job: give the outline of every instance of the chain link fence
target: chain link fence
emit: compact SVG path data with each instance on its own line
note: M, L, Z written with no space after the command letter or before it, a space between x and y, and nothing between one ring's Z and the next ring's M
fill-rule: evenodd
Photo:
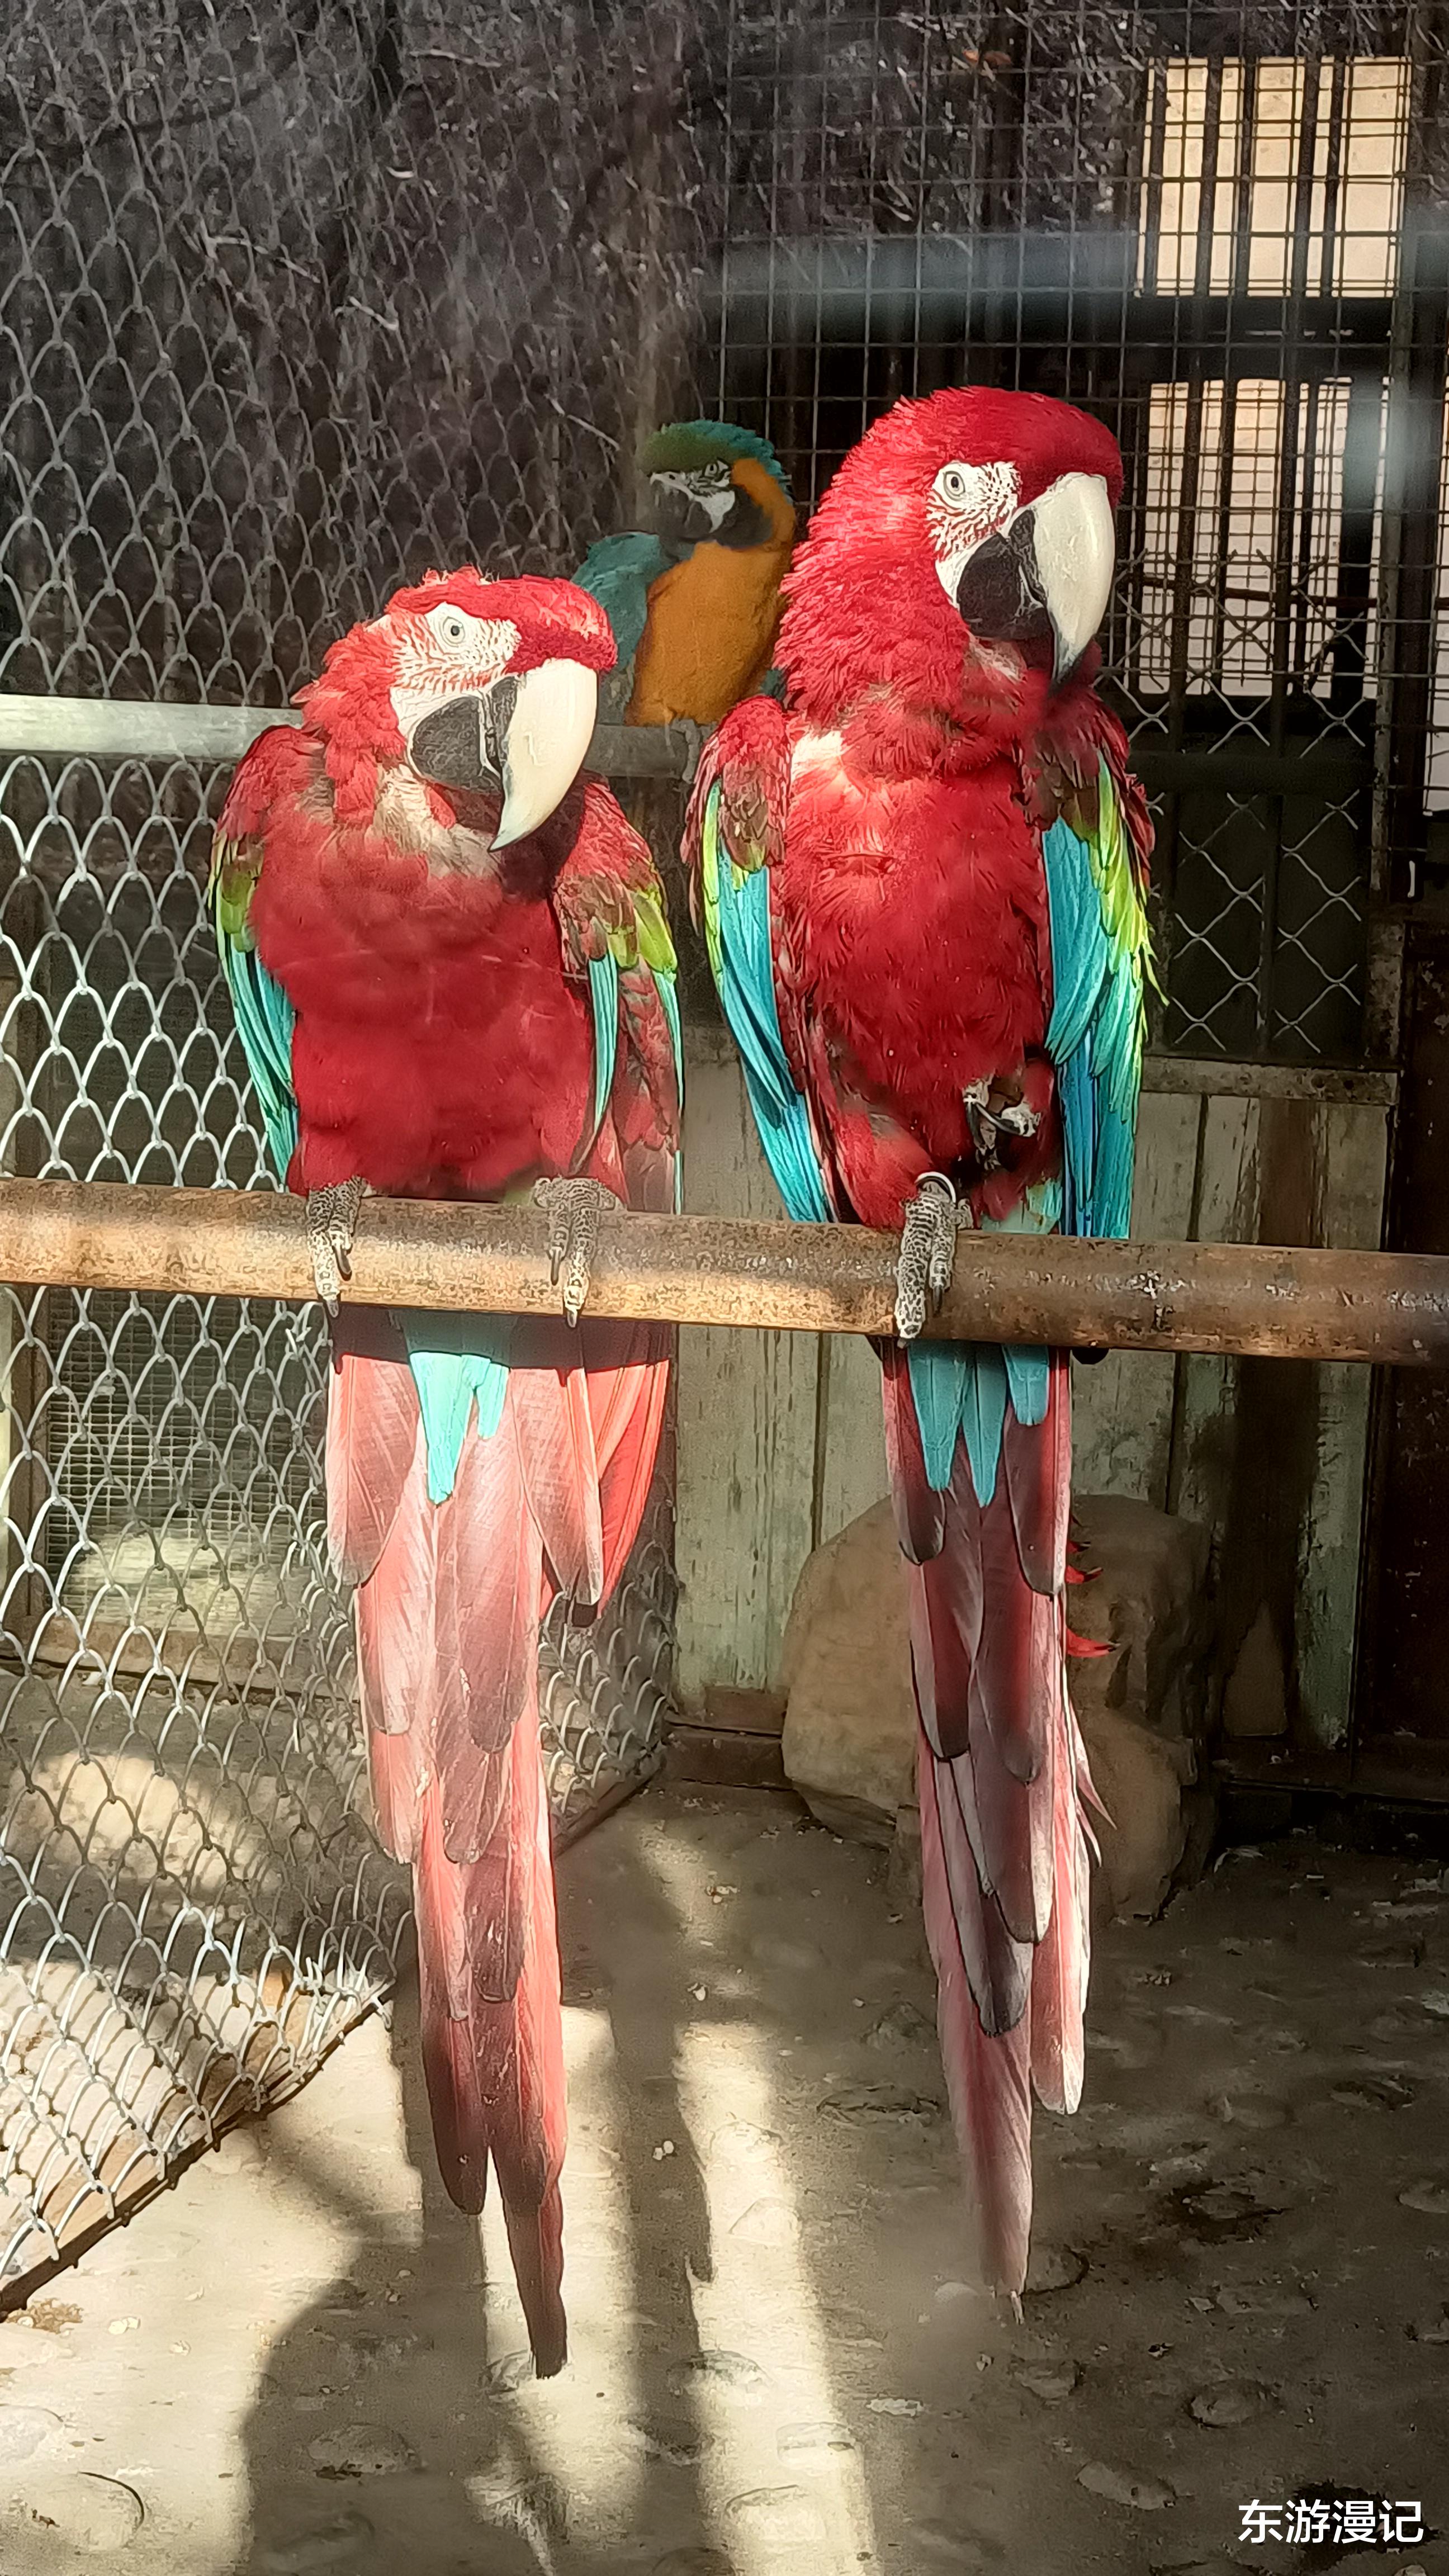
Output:
M622 460L684 384L703 237L682 8L626 9L295 4L286 0L18 0L0 76L0 691L96 701L189 705L282 705L339 631L434 563L563 570L616 515ZM320 1464L327 1350L316 1316L255 1301L8 1291L0 1299L5 1508L0 1623L0 2305L156 2184L227 2122L292 2086L389 1983L406 1915L406 1887L371 1838L347 1610L327 1571ZM34 1177L268 1187L255 1111L200 899L228 765L185 757L19 756L0 695L0 1172ZM564 1834L652 1764L669 1687L673 1570L666 1475L611 1611L593 1630L570 1630L556 1604L541 1640L541 1707L556 1828Z
M0 1665L0 2300L111 2217L224 2125L296 2083L388 1983L406 1916L406 1883L373 1842L356 1713L350 1611L328 1571L321 1466L328 1346L316 1313L253 1300L6 1290L0 1298L5 1498ZM268 1187L243 1062L198 893L224 770L18 758L0 767L4 892L0 905L0 1169L39 1176ZM667 1700L673 1617L668 1491L661 1489L616 1601L595 1632L570 1629L556 1604L541 1643L541 1707L556 1826L565 1832L652 1761Z

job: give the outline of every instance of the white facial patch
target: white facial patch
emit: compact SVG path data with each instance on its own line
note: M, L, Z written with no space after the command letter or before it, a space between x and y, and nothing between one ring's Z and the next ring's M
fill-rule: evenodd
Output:
M955 460L940 469L933 482L927 503L927 524L942 587L953 602L964 565L982 540L1000 530L1014 515L1020 504L1020 480L1015 466L1004 462L981 465Z
M391 705L400 731L406 741L422 718L447 698L482 690L505 673L522 637L513 621L481 619L444 603L424 614L408 618L394 647L397 675L391 693Z

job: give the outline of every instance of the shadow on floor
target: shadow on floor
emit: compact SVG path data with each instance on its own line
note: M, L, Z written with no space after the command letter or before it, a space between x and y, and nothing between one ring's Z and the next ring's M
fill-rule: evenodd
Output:
M564 1862L565 1995L571 2011L571 2146L565 2177L572 2360L565 2377L543 2388L530 2383L526 2341L492 2212L481 2229L449 2203L436 2173L422 2068L415 1977L405 1971L389 2024L406 2162L383 2160L383 2201L358 2185L378 2162L372 2135L382 2105L356 2104L357 2171L350 2173L347 2122L309 2136L305 2120L270 2124L269 2166L326 2207L354 2238L348 2266L314 2296L269 2352L244 2439L251 2498L251 2540L235 2576L301 2576L326 2566L350 2576L598 2575L638 2561L630 2537L642 2524L658 2532L657 2550L680 2548L679 2569L710 2571L696 2471L705 2439L691 2395L698 2349L691 2282L709 2279L712 2263L704 2183L676 2080L678 2030L668 2008L683 1951L681 1925L627 1828L610 1839L609 1907L630 1925L630 1949L657 1962L657 1974L600 1999L579 1861Z

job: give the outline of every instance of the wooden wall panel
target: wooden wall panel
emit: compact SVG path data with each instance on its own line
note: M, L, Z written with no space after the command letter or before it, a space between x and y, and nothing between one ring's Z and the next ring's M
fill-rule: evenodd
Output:
M1166 1509L1174 1410L1175 1363L1172 1354L1109 1352L1101 1362L1073 1368L1073 1434L1074 1480L1079 1492L1138 1496ZM1133 1225L1138 1236L1166 1241L1191 1239L1203 1103L1197 1098L1150 1094L1142 1100L1137 1143Z
M1300 1730L1306 1741L1332 1749L1346 1743L1350 1729L1373 1378L1368 1368L1337 1364L1317 1367L1314 1469L1304 1521L1295 1598L1294 1639ZM1381 1241L1387 1172L1389 1114L1380 1108L1332 1104L1320 1108L1321 1240L1327 1248L1377 1249Z
M1215 1534L1231 1627L1228 1661L1254 1606L1266 1531L1276 1547L1283 1653L1295 1665L1298 1732L1320 1746L1340 1742L1348 1725L1370 1386L1367 1369L1116 1352L1074 1373L1076 1489L1134 1495L1202 1522ZM852 1339L687 1329L680 1333L678 1559L681 1586L678 1692L693 1707L708 1683L762 1686L772 1681L794 1584L807 1555L886 1491L876 1360L867 1344ZM1294 1079L1254 1067L1169 1066L1144 1096L1139 1132L1133 1232L1144 1239L1221 1241L1273 1239L1370 1248L1380 1241L1388 1114L1383 1098L1333 1100L1321 1075ZM686 1205L695 1212L778 1214L779 1201L753 1132L738 1067L719 1032L693 1032L686 1113ZM1255 1409L1270 1401L1276 1421L1263 1458L1238 1440L1242 1366L1281 1372L1249 1390Z
M1216 1528L1221 1523L1232 1465L1237 1362L1202 1354L1186 1354L1178 1361L1172 1446L1166 1509ZM1190 1239L1206 1241L1256 1241L1258 1226L1258 1142L1260 1102L1231 1096L1204 1098Z
M820 1336L819 1404L821 1417L817 1503L817 1543L830 1538L887 1493L879 1365L871 1345L858 1336Z
M677 1432L676 1567L680 1585L676 1694L682 1707L694 1708L709 1683L759 1687L771 1678L797 1574L816 1541L816 1412L819 1336L681 1326L679 1333ZM685 1210L735 1216L778 1216L781 1205L753 1128L737 1063L717 1044L692 1050L687 1072L685 1124Z

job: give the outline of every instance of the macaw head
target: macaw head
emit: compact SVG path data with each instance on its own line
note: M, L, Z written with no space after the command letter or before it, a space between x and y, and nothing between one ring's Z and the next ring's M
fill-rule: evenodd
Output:
M1114 567L1113 515L1122 483L1121 453L1104 424L1049 396L971 386L902 402L876 422L839 470L820 505L788 586L792 603L781 642L781 658L794 674L803 629L820 626L811 602L833 598L840 629L891 664L891 639L904 636L935 665L959 660L963 628L978 647L1010 647L1020 667L1038 666L1048 687L1059 687L1078 666L1106 613Z
M615 645L607 616L590 595L565 580L526 577L491 582L467 568L450 574L429 573L421 584L395 593L380 619L355 627L328 651L318 680L297 695L308 721L324 734L341 812L355 783L361 811L370 812L379 770L404 764L423 782L450 795L484 794L500 806L491 846L499 851L540 828L566 795L584 761L595 724L599 675L614 665Z
M697 543L712 541L736 548L777 541L794 533L794 504L785 475L771 444L749 431L719 421L699 420L665 426L645 441L638 463L646 480L653 517L661 534Z

